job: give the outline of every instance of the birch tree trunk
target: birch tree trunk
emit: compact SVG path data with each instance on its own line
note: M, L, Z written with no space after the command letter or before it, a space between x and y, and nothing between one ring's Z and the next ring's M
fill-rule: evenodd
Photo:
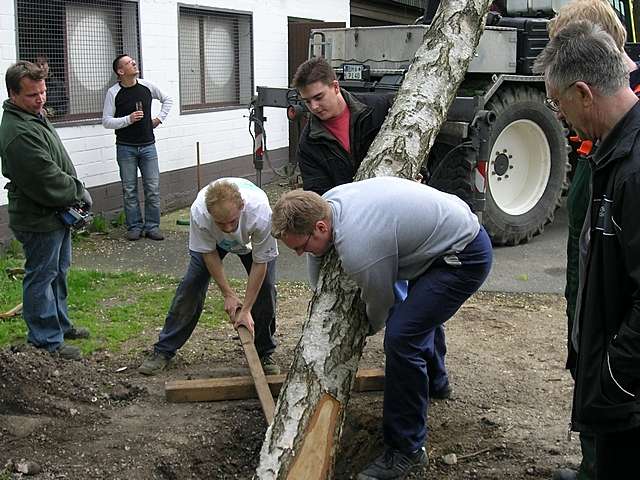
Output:
M257 479L320 480L332 478L335 456L342 429L344 414L368 330L368 324L356 285L344 273L333 249L323 264L317 291L311 301L301 338L295 350L292 366L278 399L274 421L267 431L256 473ZM394 176L416 178L421 162L432 146L480 38L490 0L442 0L439 10L426 34L384 123L359 170L356 180L379 176Z

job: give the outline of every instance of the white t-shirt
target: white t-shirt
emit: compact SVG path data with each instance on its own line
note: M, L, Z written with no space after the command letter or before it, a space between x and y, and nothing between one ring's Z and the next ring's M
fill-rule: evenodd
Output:
M191 207L189 245L190 250L201 253L209 253L216 250L216 245L226 251L240 255L251 253L254 263L266 263L278 257L277 241L271 235L271 210L267 196L261 189L248 180L240 178L221 178L208 185L200 191ZM213 220L205 205L205 193L209 186L221 181L232 182L238 186L244 202L244 207L241 213L237 230L232 233L225 233L220 230Z

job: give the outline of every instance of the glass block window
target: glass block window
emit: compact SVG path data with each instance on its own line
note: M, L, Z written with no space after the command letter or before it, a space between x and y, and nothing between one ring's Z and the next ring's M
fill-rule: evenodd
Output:
M138 2L122 0L17 0L18 55L20 60L28 60L48 67L46 108L53 122L101 119L106 90L118 80L112 70L112 61L118 54L127 53L140 62L138 16Z
M180 80L180 102L182 111L193 111L232 106L247 106L251 100L253 88L252 51L252 15L179 7L179 58Z

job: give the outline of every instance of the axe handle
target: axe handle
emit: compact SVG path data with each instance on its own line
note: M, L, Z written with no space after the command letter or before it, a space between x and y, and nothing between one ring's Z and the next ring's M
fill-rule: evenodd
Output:
M256 391L261 404L262 409L268 424L270 425L274 419L275 405L273 398L255 347L253 337L250 332L245 326L241 325L237 329L241 342L249 367Z

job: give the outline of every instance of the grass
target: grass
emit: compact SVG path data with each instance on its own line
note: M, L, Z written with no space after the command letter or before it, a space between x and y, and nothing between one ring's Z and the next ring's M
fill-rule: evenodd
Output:
M177 279L171 277L127 272L123 273L105 273L71 268L68 277L68 309L69 315L75 325L89 328L92 334L91 339L76 343L86 354L96 351L103 350L114 352L120 351L124 343L141 334L145 330L155 330L162 326L178 283ZM22 301L22 288L20 279L11 281L5 273L5 269L22 266L23 260L14 256L0 258L0 312L5 312ZM210 291L199 323L214 328L227 319L224 313L222 298L214 287ZM0 348L25 341L27 330L25 322L19 316L8 320L0 321ZM243 282L231 281L233 287L243 292Z

